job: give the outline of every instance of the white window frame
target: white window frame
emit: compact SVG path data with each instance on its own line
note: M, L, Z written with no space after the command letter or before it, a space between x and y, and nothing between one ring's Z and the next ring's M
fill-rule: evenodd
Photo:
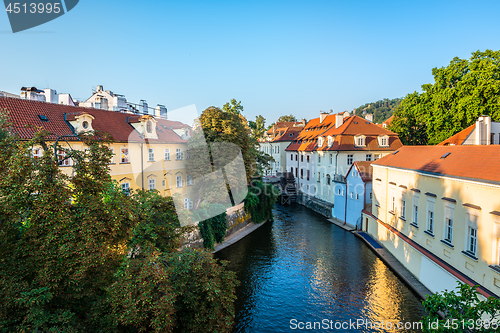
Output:
M148 148L148 161L150 162L154 162L154 148Z
M364 147L366 145L365 136L363 135L357 135L359 136L355 136L355 145L358 147Z
M182 153L180 148L176 148L176 160L182 160Z
M182 187L182 177L183 176L179 175L177 176L176 177L176 187L178 188Z
M378 141L379 147L389 147L389 137L387 135L383 135L378 137Z
M354 161L354 156L353 154L349 154L348 156L347 154L347 163L348 165L352 165Z
M395 185L391 184L390 183L389 192L389 212L393 214L396 214L396 192Z
M366 154L366 161L372 161L372 154Z
M187 177L187 186L192 186L194 183L194 181L192 177L190 176L192 175L187 174L186 179Z
M166 161L170 161L170 148L165 148L164 153L164 160Z
M418 227L419 211L419 201L420 197L418 193L414 193L413 195L412 204L412 223L416 226Z
M123 182L125 183L121 183L121 187L123 192L125 192L128 196L130 192L130 183L128 182Z
M58 165L61 166L71 166L72 164L71 158L66 158L67 153L66 152L64 149L58 149L57 151ZM61 162L63 163L60 163Z
M148 181L148 189L150 190L154 190L156 187L155 180L154 178L150 178Z
M478 240L478 227L479 213L477 210L468 208L466 212L466 229L465 252L472 256L477 257ZM475 233L475 235L472 235L473 230Z
M436 219L435 212L435 199L433 198L428 198L427 201L427 216L426 231L434 235L435 223L435 217Z
M32 154L33 158L37 159L42 157L42 148L41 148L36 147L32 149Z
M407 201L406 194L407 194L405 189L401 191L400 204L400 217L405 220L406 220Z
M455 220L454 218L455 204L446 202L444 204L444 221L443 240L449 243L449 244L453 244L454 224Z
M115 157L114 148L109 148L109 149L111 153L111 155L110 160L108 164L115 164Z

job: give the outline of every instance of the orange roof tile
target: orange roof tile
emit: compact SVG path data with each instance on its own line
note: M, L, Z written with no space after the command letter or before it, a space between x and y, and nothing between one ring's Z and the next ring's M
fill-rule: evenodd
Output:
M390 154L374 162L372 165L378 165L417 171L434 175L441 175L492 183L500 185L500 145L488 145L468 146L459 145L455 146L405 146L399 149L397 153ZM451 153L443 158L446 153Z
M451 145L462 145L463 143L469 136L474 129L475 128L475 124L472 125L454 135L438 144L438 145L442 145L446 146Z

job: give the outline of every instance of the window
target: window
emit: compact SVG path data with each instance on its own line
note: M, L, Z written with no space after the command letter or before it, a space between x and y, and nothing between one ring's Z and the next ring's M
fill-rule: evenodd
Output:
M347 158L347 163L348 165L352 165L353 163L353 155L348 155Z
M154 149L152 148L148 148L148 161L154 161Z
M321 173L319 172L318 171L317 182L320 182Z
M176 150L176 160L180 160L182 159L182 155L181 150L182 149L178 148Z
M320 137L318 139L318 146L321 147L323 146L323 139L324 138Z
M301 162L303 162L303 155L301 155Z
M168 148L166 148L164 152L164 160L169 161L170 159L170 149Z
M308 176L310 176L310 172L311 171L307 170L307 179L308 181L310 177Z
M182 176L178 175L176 178L176 186L177 188L182 187Z
M149 179L148 182L149 187L148 185L149 190L154 190L155 188L155 179L153 178L154 179Z
M434 217L435 208L435 204L433 201L429 200L427 202L427 231L432 234L434 233L434 221L435 215Z
M412 223L416 226L418 226L418 214L419 200L419 196L415 195L413 197L413 208L412 219Z
M40 148L33 148L32 152L32 156L36 159L41 158L42 156L42 149Z
M356 146L365 146L365 137L361 135L360 136L356 136L355 138Z
M129 163L129 153L128 148L122 148L121 151L121 163Z
M298 168L296 168L295 171L295 177L298 177Z
M147 133L151 133L152 132L152 128L151 121L148 121L146 125L146 127Z
M375 154L374 156L374 160L376 160L380 159L381 155L382 154Z
M359 194L356 194L356 200L359 200Z
M406 193L404 190L401 194L401 209L400 216L402 219L406 219Z
M125 194L129 195L130 191L130 185L127 181L127 183L122 183L121 186L122 190Z
M372 161L372 154L366 154L366 161Z
M333 137L329 136L328 139L328 147L332 147L331 146L333 142Z
M57 151L57 156L59 164L59 166L70 166L71 164L71 160L70 158L66 158L66 151L61 149Z
M468 249L467 247L468 252L469 252L475 256L476 256L477 250L477 229L472 227L469 227L468 230L469 231L468 234L469 239L468 240Z
M308 154L306 157L306 162L309 163L309 159L310 157Z
M332 165L333 163L333 154L329 154L329 164Z
M449 242L450 243L452 243L453 235L453 220L447 217L445 220L445 240Z
M187 209L192 209L193 207L193 203L189 198L185 198L184 201L184 208Z
M318 163L322 162L321 161L321 157L318 153Z
M290 171L293 175L294 168L292 166Z
M291 161L293 161L293 155L289 155L291 156Z
M298 154L296 154L295 157L295 161L298 161Z
M326 176L326 181L327 185L330 185L331 183L331 177L328 173Z
M396 191L394 187L395 186L391 184L389 190L389 212L393 214L395 214L396 208L396 201L395 199L396 195Z
M188 174L186 178L187 178L187 185L189 186L193 185L193 180L191 176L191 175Z
M372 201L373 199L373 194L371 191L369 194L369 200Z
M478 223L478 212L469 210L466 214L467 222L467 237L466 252L471 255L476 256L477 254L477 245Z
M303 179L303 169L301 169L300 174L300 178Z
M383 147L387 147L388 145L388 136L380 136L378 137L379 145L379 146Z

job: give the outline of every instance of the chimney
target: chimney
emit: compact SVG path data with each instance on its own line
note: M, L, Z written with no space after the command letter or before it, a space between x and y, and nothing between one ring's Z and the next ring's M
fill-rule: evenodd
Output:
M304 118L301 120L302 126L305 126L306 124L306 119Z
M98 85L97 88L97 92L103 91L103 86L102 85Z
M321 124L328 115L328 113L323 111L320 111L320 122Z
M343 122L344 118L342 113L338 114L336 114L336 120L335 127L338 128L343 124Z
M491 117L483 115L478 118L478 119L476 123L476 144L479 145L490 145L491 131Z
M365 115L365 119L371 122L373 122L373 114L368 113Z
M155 116L159 118L167 119L167 108L163 105L158 104L155 110Z

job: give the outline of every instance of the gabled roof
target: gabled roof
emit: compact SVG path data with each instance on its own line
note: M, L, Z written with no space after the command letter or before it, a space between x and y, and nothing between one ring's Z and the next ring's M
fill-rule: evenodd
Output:
M475 124L472 125L454 135L438 144L438 146L458 145L462 145L463 143L469 136L475 128Z
M468 146L459 145L455 146L405 146L399 149L397 153L387 155L373 163L374 166L378 165L416 171L429 174L447 176L496 184L500 185L500 145L486 145Z
M22 139L31 139L40 128L47 130L50 134L47 139L54 140L58 137L64 135L74 135L73 130L68 121L75 120L76 115L89 114L94 117L92 124L93 129L108 133L112 136L113 140L119 142L166 142L171 143L180 142L185 142L170 127L179 127L182 123L158 118L156 123L158 139L152 139L144 140L140 135L130 124L132 122L137 122L142 116L131 114L91 108L87 108L20 99L4 98L0 98L0 108L6 108L9 112L9 116L12 123L14 132ZM39 115L45 116L48 121L42 121Z
M302 130L302 128L292 127L287 127L289 128L280 129L280 130L279 134L270 142L278 142L293 141L297 139L297 138L300 134Z
M310 120L306 125L297 138L297 142L292 142L286 149L286 151L312 151L316 148L317 144L317 140L316 139L330 128L335 125L336 118L336 114L326 115L322 123L319 117Z
M353 168L356 168L363 182L371 182L372 180L372 169L371 165L374 161L355 161L351 166L346 175L346 179L350 173Z
M273 131L276 131L283 128L295 127L304 128L302 122L278 122L270 128L266 133L270 135L274 134L273 133Z

